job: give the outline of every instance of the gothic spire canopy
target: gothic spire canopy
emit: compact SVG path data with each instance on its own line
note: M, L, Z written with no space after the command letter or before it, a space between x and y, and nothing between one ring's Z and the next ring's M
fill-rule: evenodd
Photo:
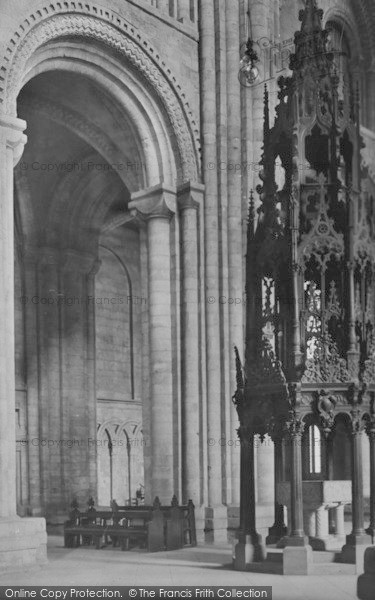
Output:
M292 414L301 420L309 413L323 427L325 417L319 408L319 396L327 387L336 398L331 408L335 415L344 414L352 420L352 404L360 401L361 426L365 427L373 418L373 400L375 389L374 313L375 281L375 236L374 201L366 184L368 174L361 166L360 151L363 145L360 133L358 84L348 62L341 60L340 53L329 47L329 33L322 25L323 11L318 8L316 0L307 0L305 9L300 12L301 29L295 35L295 51L290 60L291 76L279 78L278 102L272 127L267 87L264 96L264 140L261 164L257 220L252 217L249 229L247 264L247 318L244 392L241 396L242 410L259 434L268 431L275 418L284 421ZM331 429L336 421L331 418Z
M270 435L275 444L275 472L278 479L282 470L277 463L290 464L289 473L276 481L275 524L270 530L271 544L286 534L280 505L290 504L289 535L281 542L288 547L309 546L309 539L304 533L304 492L311 494L311 485L320 490L334 478L333 440L338 427L345 429L351 442L353 531L342 551L352 558L355 545L367 543L364 529L361 469L361 433L375 430L374 400L375 391L375 210L367 173L361 166L362 139L360 133L358 85L347 58L329 46L329 32L322 27L322 13L315 0L307 0L305 10L300 12L301 30L295 34L295 52L290 61L291 76L278 79L278 99L273 125L267 86L264 95L264 135L260 176L258 209L254 215L254 199L251 195L248 235L246 275L247 311L245 359L243 368L236 348L237 390L233 397L240 423L238 433L241 440L241 529L244 542L250 537L254 556L262 556L260 536L256 533L253 447L254 435ZM311 466L318 455L320 468ZM309 561L308 549L303 556Z

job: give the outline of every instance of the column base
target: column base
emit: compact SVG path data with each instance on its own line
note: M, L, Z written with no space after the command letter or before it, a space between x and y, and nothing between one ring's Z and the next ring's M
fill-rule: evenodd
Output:
M205 537L204 542L209 543L228 542L228 518L227 507L223 505L219 505L217 506L205 508L205 530L204 528Z
M263 562L266 558L266 550L260 535L256 534L252 535L248 534L238 533L238 541L234 548L233 565L235 570L242 571L246 571L251 563L258 562Z
M287 533L287 527L284 525L279 524L279 525L275 524L267 531L269 531L268 535L266 538L266 544L268 545L277 544L281 539L286 537Z
M44 518L22 518L16 516L7 518L0 518L0 570L18 569L21 567L47 563L47 543L46 524Z
M314 551L324 551L329 550L330 540L327 536L327 538L311 537L309 535L309 543Z
M341 562L346 563L354 564L356 567L356 573L363 573L364 555L366 550L371 544L371 540L368 535L364 534L349 534L346 538L346 542L342 549L341 554Z
M312 572L313 562L313 551L310 545L305 545L301 546L286 546L283 552L283 575L308 575Z

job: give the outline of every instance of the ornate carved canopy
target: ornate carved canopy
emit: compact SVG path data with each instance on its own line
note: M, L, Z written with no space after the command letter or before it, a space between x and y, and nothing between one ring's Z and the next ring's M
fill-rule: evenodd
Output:
M264 140L260 175L261 183L257 188L260 200L259 208L255 212L253 196L250 202L247 257L247 319L245 363L243 368L237 351L237 391L233 399L237 407L241 425L245 424L251 432L263 435L275 431L275 423L296 427L307 414L312 413L325 432L333 429L336 415L343 412L355 428L364 427L374 421L375 365L375 228L374 199L366 190L367 171L361 166L360 152L363 145L360 133L358 85L346 61L337 62L335 53L328 48L328 31L322 28L322 11L318 9L315 0L307 0L306 9L300 12L301 30L295 34L295 52L290 61L291 77L280 77L275 120L271 128L268 91L264 95Z

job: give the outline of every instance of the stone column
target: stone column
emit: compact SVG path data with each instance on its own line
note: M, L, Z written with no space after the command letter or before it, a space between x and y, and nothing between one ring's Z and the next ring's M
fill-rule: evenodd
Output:
M304 424L299 415L292 415L291 419L287 424L290 436L291 444L291 483L290 487L291 499L290 521L288 512L288 523L290 522L290 533L285 539L286 546L283 555L283 573L288 575L309 574L312 563L312 548L308 543L308 539L304 532L303 511L302 469L302 451L301 447Z
M173 388L172 355L171 264L170 222L176 211L176 190L161 184L149 189L134 193L129 207L131 211L146 220L148 240L148 286L150 370L151 418L150 428L151 452L151 495L159 497L162 504L169 504L174 493L177 479L177 448L174 448Z
M358 569L362 569L364 551L366 546L370 544L371 540L364 530L364 509L362 459L362 439L364 431L364 423L360 417L354 415L352 423L351 448L351 469L352 491L352 532L346 538L346 543L342 550L342 556L343 562L350 562L355 564Z
M312 538L315 538L317 534L316 531L317 531L316 522L316 514L315 510L306 510L308 509L304 510L304 530L307 535Z
M20 519L16 514L16 451L15 428L15 363L14 310L14 227L13 168L21 157L26 138L23 133L27 123L17 118L0 116L0 285L2 292L0 318L0 330L2 343L0 355L0 522L0 567L17 567L46 560L46 543L45 520L40 518L28 519Z
M200 334L199 319L200 305L199 280L200 276L199 263L198 225L199 209L203 201L204 185L187 183L178 190L178 205L180 213L181 247L181 282L182 286L181 301L181 311L182 329L181 333L182 353L182 408L181 415L182 437L182 503L186 504L190 498L197 508L203 502L201 481L203 474L201 470L201 433L200 416L202 408L200 404L200 346L199 342Z
M287 545L296 546L302 546L306 544L306 538L303 527L303 503L302 480L302 455L301 451L303 424L297 417L288 423L291 443L291 489L290 534L287 541Z
M335 528L335 535L338 537L344 537L345 535L344 520L344 504L339 504L334 508Z
M239 429L241 463L240 461L241 472L240 475L241 479L240 500L240 525L238 537L238 542L235 547L234 566L236 570L245 570L250 563L263 561L266 557L265 549L262 543L262 539L256 530L256 513L255 482L254 469L255 465L254 458L254 434L246 427L241 425Z
M240 46L240 25L239 2L233 3L225 1L226 31L226 60L227 106L228 144L227 148L228 168L227 178L228 198L228 280L229 296L242 299L244 290L243 285L243 265L242 212L241 165L241 88L238 83L239 54L238 50ZM243 305L232 306L229 312L229 333L231 369L230 385L233 394L236 387L235 361L232 351L233 346L238 346L241 354L244 346L243 333ZM238 446L233 445L230 449L231 469L232 505L239 505L240 477L240 454ZM231 430L235 431L238 426L238 419L235 407L232 403L231 410Z
M274 502L275 520L273 526L269 529L269 533L266 539L266 544L273 544L277 542L286 535L287 531L284 521L284 508L277 500L277 486L283 479L283 445L281 435L273 435L274 447Z
M328 509L324 506L320 506L316 511L316 538L324 541L328 539L329 534L329 530Z
M220 327L219 292L220 273L219 268L219 207L217 137L217 87L216 74L214 0L207 0L199 3L201 87L202 143L203 152L202 166L205 189L204 214L205 272L205 325L207 388L207 437L214 442L208 445L207 487L208 491L207 529L214 529L216 539L223 534L226 536L227 520L226 508L222 505L223 497L222 449L218 444L222 431L221 403L222 395L221 374L222 355Z
M27 395L27 431L29 440L38 439L40 435L40 422L41 416L39 392L38 353L38 343L39 339L37 309L32 299L38 296L37 253L35 249L26 247L23 258L25 303L24 305L25 325L26 367ZM31 516L42 516L41 473L41 449L39 444L29 443L28 448L29 494L29 503Z
M369 439L370 465L370 522L369 526L366 531L372 538L372 543L374 543L375 533L375 421L373 421L367 432Z

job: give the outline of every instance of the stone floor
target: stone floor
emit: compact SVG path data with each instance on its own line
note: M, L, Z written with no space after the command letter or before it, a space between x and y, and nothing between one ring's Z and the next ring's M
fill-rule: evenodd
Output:
M53 585L85 585L96 586L125 585L138 586L157 585L236 586L254 586L269 585L273 586L273 600L356 600L356 576L343 574L335 576L319 574L306 577L270 575L239 572L233 572L231 564L231 547L227 545L209 545L175 551L151 554L141 551L122 552L118 549L106 548L98 551L93 548L64 549L62 536L49 536L48 544L49 564L43 567L0 574L0 585L44 586Z

